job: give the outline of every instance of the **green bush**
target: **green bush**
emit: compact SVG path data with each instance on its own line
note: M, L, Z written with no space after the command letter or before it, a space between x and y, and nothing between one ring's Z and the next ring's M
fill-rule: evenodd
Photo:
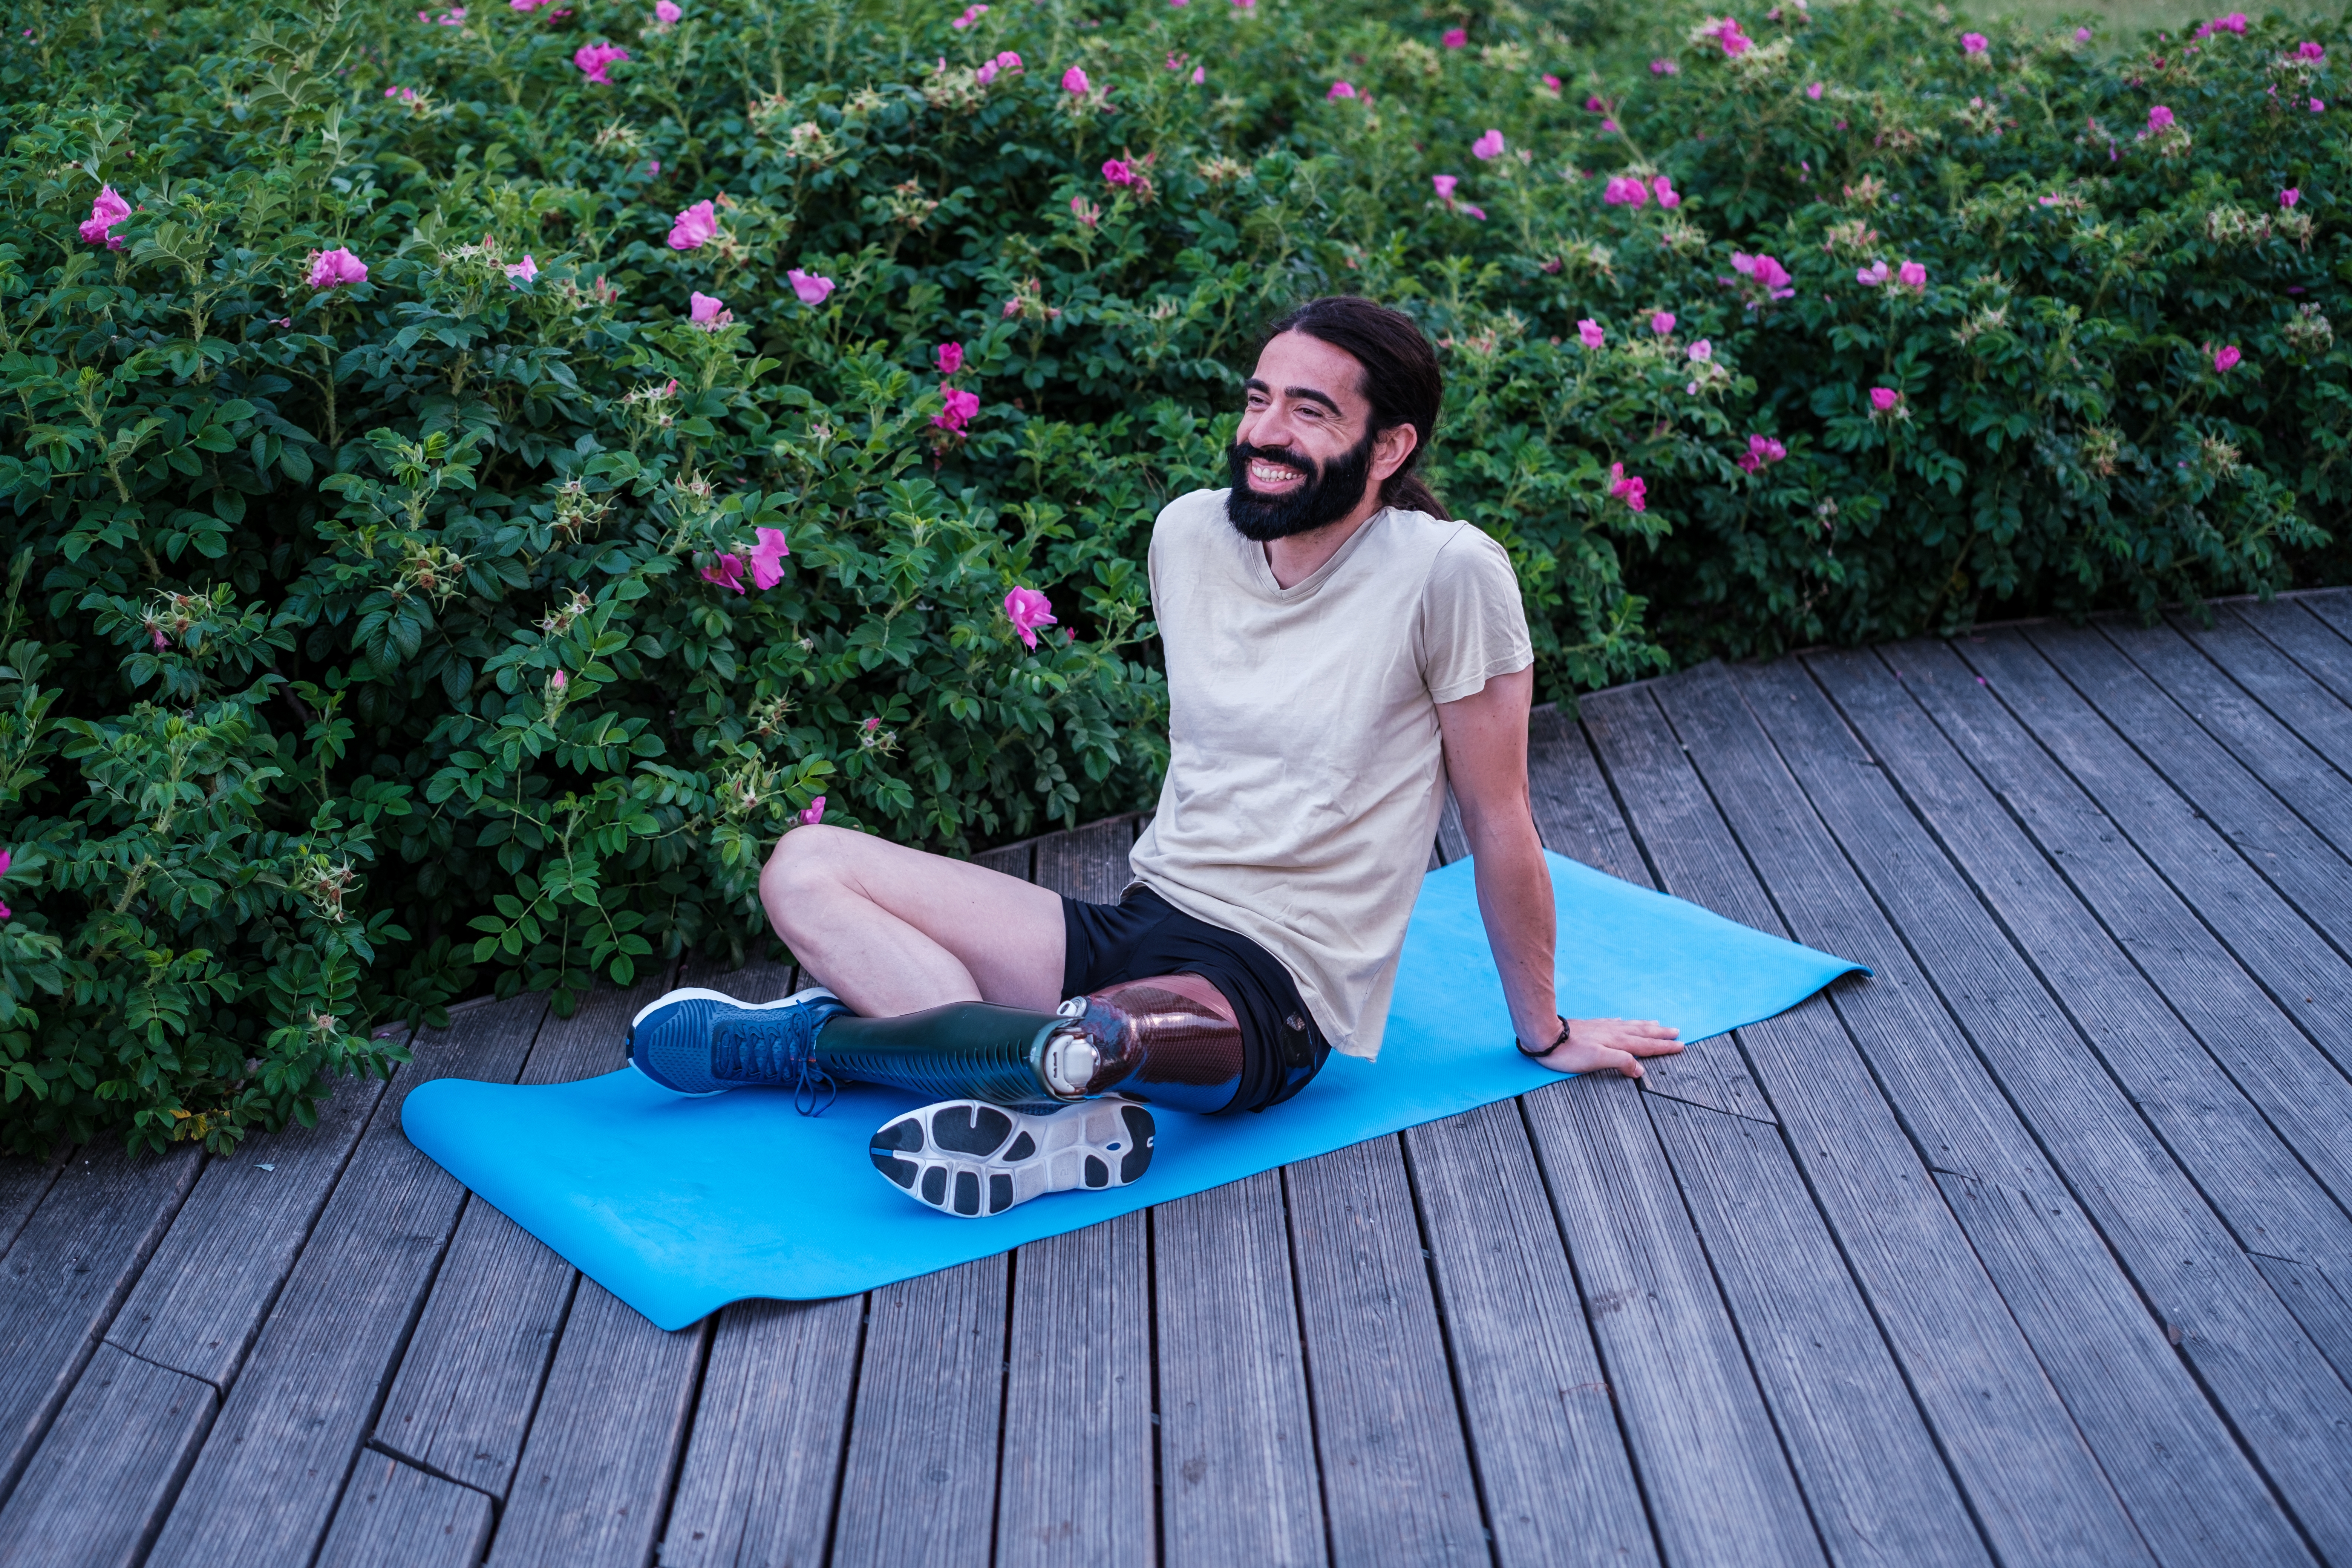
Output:
M674 26L635 5L257 10L97 0L0 38L0 377L9 588L0 635L0 1144L25 1150L110 1127L155 1145L303 1119L332 1075L397 1059L369 1030L477 988L552 987L559 1004L691 947L725 954L766 940L751 889L766 847L810 814L956 852L1148 801L1164 758L1165 704L1139 565L1157 505L1220 475L1236 384L1261 321L1298 296L1356 289L1413 310L1444 346L1452 388L1430 479L1512 551L1526 587L1546 695L1562 696L1695 658L2284 584L2336 561L2315 520L2341 492L2347 377L2332 332L2343 253L2327 68L2280 22L2107 58L2066 32L1962 47L1960 23L1873 3L1750 17L1729 36L1697 15L1578 11L1427 17L1402 7L1195 0L1097 18L1059 0L917 15L851 0L690 0ZM1007 614L1014 590L1044 591L1055 618L1038 637Z

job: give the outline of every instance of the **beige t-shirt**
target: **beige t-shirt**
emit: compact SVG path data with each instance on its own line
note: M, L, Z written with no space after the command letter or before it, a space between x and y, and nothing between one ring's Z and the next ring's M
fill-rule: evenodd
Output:
M1185 914L1249 936L1282 961L1334 1048L1367 1059L1378 1055L1406 924L1427 865L1444 796L1438 705L1477 693L1491 678L1528 668L1533 654L1516 578L1505 550L1473 525L1391 508L1375 516L1312 574L1286 590L1277 585L1264 548L1232 529L1223 489L1181 496L1158 517L1150 551L1151 601L1165 650L1171 700L1171 761L1155 816L1131 850L1132 873Z

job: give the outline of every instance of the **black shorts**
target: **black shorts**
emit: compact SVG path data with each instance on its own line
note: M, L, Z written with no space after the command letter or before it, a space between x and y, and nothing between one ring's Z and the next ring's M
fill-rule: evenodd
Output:
M1298 1093L1321 1068L1330 1049L1285 966L1255 941L1179 912L1152 889L1137 884L1116 904L1097 904L1065 898L1066 957L1063 995L1076 997L1120 982L1175 973L1196 973L1213 984L1233 1006L1243 1039L1244 1063L1240 1089L1228 1110L1261 1110Z

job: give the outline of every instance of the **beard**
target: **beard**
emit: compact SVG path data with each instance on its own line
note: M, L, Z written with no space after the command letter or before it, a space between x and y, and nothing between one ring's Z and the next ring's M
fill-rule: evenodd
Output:
M1362 500L1370 482L1371 435L1370 431L1355 447L1321 466L1286 448L1270 448L1237 442L1227 449L1231 490L1227 503L1229 521L1246 539L1262 543L1313 531L1343 519ZM1277 496L1265 496L1251 488L1247 468L1252 460L1270 461L1305 473L1306 482L1291 492Z

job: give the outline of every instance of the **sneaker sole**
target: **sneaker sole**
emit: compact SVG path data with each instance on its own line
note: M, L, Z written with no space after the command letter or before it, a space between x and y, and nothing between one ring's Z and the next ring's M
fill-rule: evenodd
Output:
M880 1174L916 1200L948 1215L973 1218L992 1216L1034 1197L1059 1192L1126 1186L1144 1174L1150 1163L1157 1129L1149 1110L1134 1101L1108 1099L1081 1102L1059 1112L1036 1115L976 1100L950 1100L920 1109L887 1123L875 1133L868 1153Z
M639 1029L646 1020L662 1010L696 1002L713 1003L740 1011L757 1012L796 1006L813 999L838 1000L829 989L820 986L807 988L783 998L759 1004L745 1003L723 993L698 987L678 988L664 994L637 1013L632 1019L624 1042L628 1064L673 1092L699 1097L728 1092L734 1085L719 1084L706 1091L674 1089L667 1079L650 1071L639 1061ZM707 1077L708 1047L698 1037L688 1049L688 1062L702 1061ZM645 1042L647 1055L658 1059L663 1043L656 1033Z

